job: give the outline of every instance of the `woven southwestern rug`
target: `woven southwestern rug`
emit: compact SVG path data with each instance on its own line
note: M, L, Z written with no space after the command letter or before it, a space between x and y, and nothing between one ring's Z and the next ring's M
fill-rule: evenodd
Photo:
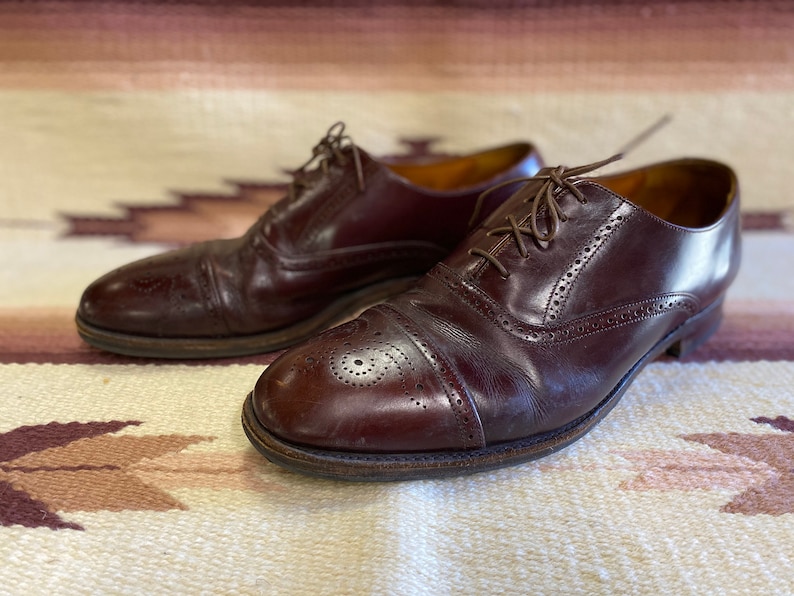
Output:
M0 2L0 594L490 594L794 594L794 243L790 173L794 152L794 9L789 1L586 2L366 0L259 1L84 1ZM610 416L574 446L537 462L463 478L386 484L350 484L302 477L269 464L250 447L238 423L242 401L274 354L234 360L165 363L104 354L81 343L71 320L83 287L115 266L189 242L238 235L282 194L288 168L300 165L332 122L343 119L356 142L375 154L395 156L461 152L523 138L536 142L549 163L574 166L604 158L666 113L673 120L612 170L686 155L716 158L732 165L740 176L744 214L744 260L719 332L689 359L661 359L646 368Z

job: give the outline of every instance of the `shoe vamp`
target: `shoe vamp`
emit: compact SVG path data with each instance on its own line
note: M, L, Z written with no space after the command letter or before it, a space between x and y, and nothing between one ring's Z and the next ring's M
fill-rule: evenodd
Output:
M481 423L486 443L492 444L523 438L561 428L592 410L616 389L625 375L674 328L694 313L695 303L683 295L674 299L666 298L662 309L660 300L648 300L639 305L621 305L581 317L574 317L551 326L535 325L525 322L494 304L476 306L474 297L462 286L450 288L428 277L420 288L392 301L390 305L409 316L421 335L414 340L430 347L438 359L457 376Z

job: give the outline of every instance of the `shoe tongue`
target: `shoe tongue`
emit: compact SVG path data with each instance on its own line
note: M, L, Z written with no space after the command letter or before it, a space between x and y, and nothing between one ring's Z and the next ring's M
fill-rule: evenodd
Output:
M549 181L543 178L553 172L555 168L545 167L536 174L537 178L528 182L517 190L507 201L491 214L485 225L488 228L504 226L507 217L512 215L519 225L526 226L533 211L535 202L540 201L535 214L535 222L541 235L547 234L551 228L551 218L549 207L544 201L541 192L543 185ZM554 185L552 189L555 203L561 208L563 213L569 215L579 207L579 201L566 187ZM590 178L584 177L579 180L585 184L576 183L577 189L589 200L599 201L599 192L593 193L593 186ZM566 225L565 221L559 221L557 227ZM576 182L572 177L569 181Z
M535 176L540 177L548 176L557 168L547 166L540 169Z
M367 178L367 174L383 168L385 166L378 160L371 155L366 151L356 144L356 147L360 161L364 177ZM355 176L355 168L354 153L352 147L345 147L344 154L348 160L347 167L349 167Z
M519 220L529 214L532 208L532 201L524 201L529 196L534 196L541 188L545 181L540 176L547 175L553 168L544 168L535 175L539 178L530 180L525 183L520 185L513 191L512 195L506 200L495 210L491 214L487 219L485 223L486 227L494 227L503 225L505 218L509 215L513 215Z

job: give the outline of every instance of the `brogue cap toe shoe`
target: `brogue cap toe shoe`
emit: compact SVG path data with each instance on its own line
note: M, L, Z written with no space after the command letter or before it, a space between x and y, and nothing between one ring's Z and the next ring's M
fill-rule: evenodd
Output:
M709 160L683 159L612 175L586 176L611 160L579 168L544 169L490 215L474 233L408 291L362 313L359 317L289 350L265 370L243 407L243 426L252 443L271 461L297 471L324 477L358 480L389 480L438 477L483 471L547 455L581 437L609 412L644 365L663 353L684 355L706 340L719 324L725 292L736 274L740 259L739 194L736 177L729 167Z
M311 159L295 172L285 197L276 203L240 238L205 242L126 265L98 279L85 290L76 315L77 329L85 341L99 348L127 355L166 358L201 358L245 355L280 350L350 317L364 308L403 291L453 249L473 227L512 193L506 192L485 202L477 199L492 184L536 173L541 164L536 150L528 143L515 143L460 157L428 158L413 161L378 161L354 144L338 122L314 148Z

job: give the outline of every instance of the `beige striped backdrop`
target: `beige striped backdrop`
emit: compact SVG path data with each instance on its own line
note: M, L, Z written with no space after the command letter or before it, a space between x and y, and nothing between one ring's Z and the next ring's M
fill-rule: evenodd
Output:
M572 1L468 0L164 1L0 1L0 564L0 593L425 594L452 593L622 594L791 593L794 540L794 240L790 230L794 196L789 189L794 150L794 2L768 0ZM469 478L384 485L351 485L302 478L268 464L247 444L238 421L243 398L274 354L229 361L165 364L106 355L79 342L71 319L82 289L97 276L120 264L185 242L239 234L281 193L285 169L299 165L333 121L344 120L354 141L375 154L454 153L518 139L535 141L548 163L576 165L607 157L665 114L673 120L613 169L686 155L716 158L732 165L740 176L746 233L743 269L726 305L726 320L716 336L685 362L663 360L649 366L608 419L580 443L542 461Z

